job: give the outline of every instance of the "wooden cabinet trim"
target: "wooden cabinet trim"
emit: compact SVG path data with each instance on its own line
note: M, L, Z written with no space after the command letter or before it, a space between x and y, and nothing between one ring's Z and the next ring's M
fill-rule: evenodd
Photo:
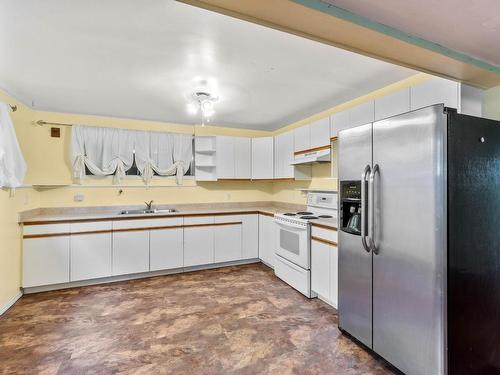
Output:
M322 146L309 149L303 150L298 151L294 152L294 155L298 155L307 153L311 152L318 151L326 149L330 149L331 146L329 145L324 145L326 146Z
M72 234L69 232L60 232L62 233L57 233L39 234L25 235L24 234L23 239L28 239L43 238L56 237L69 236Z
M338 228L330 226L318 223L314 223L313 221L312 226L314 226L320 228L326 229L328 230L335 231L336 233L337 229Z
M238 221L236 222L215 223L197 224L191 224L185 225L182 227L187 228L198 227L217 226L236 225L241 225L242 223L242 221Z
M266 212L265 212L261 211L263 212L258 213L265 216L274 217L274 214Z
M339 245L335 242L321 238L313 236L312 235L311 239L318 242L329 245L333 246L337 246Z

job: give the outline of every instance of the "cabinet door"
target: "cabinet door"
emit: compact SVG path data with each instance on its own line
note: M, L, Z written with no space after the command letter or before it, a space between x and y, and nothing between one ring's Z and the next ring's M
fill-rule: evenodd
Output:
M214 226L202 226L206 224L213 224L215 219L212 216L208 217L184 217L184 267L187 267L214 263Z
M322 297L330 300L330 245L317 241L313 239L311 242L311 286L312 290Z
M242 224L226 224L228 225L214 226L214 259L216 264L217 263L240 260L242 257ZM223 216L220 222L237 222L241 221L241 218Z
M252 138L252 179L273 179L274 175L274 137L264 137L260 138Z
M23 287L30 287L54 284L70 282L70 235L65 236L23 239Z
M241 179L251 179L251 152L252 154L251 145L251 138L234 137L234 150L235 158L234 156L235 164L235 171L234 178Z
M85 280L112 276L112 233L103 233L101 234L91 234L71 235L70 243L71 253L71 281Z
M310 148L315 148L325 146L330 146L330 120L328 116L311 124L310 127Z
M259 257L259 233L258 222L259 222L257 213L250 215L242 215L242 220L243 224L242 229L242 259L255 259Z
M132 273L149 272L149 230L135 230L137 231L113 232L113 275L134 274Z
M441 78L436 77L411 87L411 110L417 109L436 104L444 103L445 106L458 109L459 84L456 82Z
M154 229L150 231L150 270L153 271L178 268L183 267L184 248L183 239L183 228L170 228L166 229Z
M294 161L294 135L293 131L289 131L278 135L275 138L275 178L294 178L294 166L290 164Z
M217 164L216 168L217 172L217 177L220 179L231 179L235 177L235 165L234 142L234 137L218 136L216 142L216 156Z
M369 101L359 105L350 109L349 110L349 128L350 128L374 122L374 101Z
M330 256L330 300L334 308L338 308L338 246L329 246Z
M390 117L410 111L410 88L404 88L393 93L379 98L375 99L375 121Z
M331 138L338 137L338 134L341 130L349 128L349 112L350 111L346 110L332 115L330 118L330 136Z
M273 268L275 264L275 240L276 236L274 218L269 216L263 215L259 215L259 258L264 262Z
M307 126L302 126L293 130L294 138L294 151L296 152L310 149L311 147L311 130L310 125L305 125Z

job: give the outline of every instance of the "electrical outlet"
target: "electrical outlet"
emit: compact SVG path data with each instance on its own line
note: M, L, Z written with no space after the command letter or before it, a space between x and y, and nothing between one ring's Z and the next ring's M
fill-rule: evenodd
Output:
M84 201L84 195L82 194L78 194L74 195L74 201L76 202L80 202Z

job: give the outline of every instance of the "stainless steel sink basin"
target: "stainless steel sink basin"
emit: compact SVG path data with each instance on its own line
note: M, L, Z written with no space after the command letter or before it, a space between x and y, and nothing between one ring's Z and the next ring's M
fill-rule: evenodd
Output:
M139 209L135 210L124 210L120 212L120 214L125 215L136 215L151 214L170 213L179 212L175 209Z

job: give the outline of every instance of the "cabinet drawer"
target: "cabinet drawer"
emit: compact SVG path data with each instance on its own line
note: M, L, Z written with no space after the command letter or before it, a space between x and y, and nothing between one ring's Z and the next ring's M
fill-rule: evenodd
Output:
M129 220L119 220L113 221L113 229L124 229L145 228L182 225L183 223L183 217L173 217L171 218L160 218L156 219L152 218L151 219Z
M70 224L68 223L66 224L55 224L33 225L25 225L23 228L23 234L26 235L52 234L57 233L70 233Z
M318 227L312 226L311 234L313 238L314 237L319 238L330 242L337 243L338 235L337 231Z
M70 225L71 231L71 233L86 232L100 231L107 230L111 230L112 228L112 221L98 221L94 222L91 222L73 223Z
M194 216L192 217L185 217L184 220L184 225L207 224L213 224L214 222L214 217L212 216Z
M216 216L214 219L214 223L229 223L242 222L242 217L238 215L223 215L219 216Z

